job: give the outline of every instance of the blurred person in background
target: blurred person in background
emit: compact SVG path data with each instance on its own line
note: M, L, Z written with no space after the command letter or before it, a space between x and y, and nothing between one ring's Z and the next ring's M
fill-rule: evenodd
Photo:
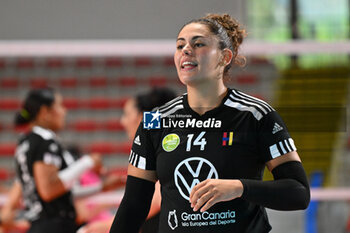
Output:
M49 232L53 233L57 232L74 233L78 228L76 221L77 214L74 206L71 188L83 173L90 169L92 169L99 173L102 167L102 162L99 154L86 155L75 161L72 155L64 148L57 137L56 133L63 129L65 122L66 111L62 103L62 96L50 88L39 89L31 90L24 100L23 107L17 114L15 120L16 125L29 124L31 130L20 138L15 154L17 177L21 187L25 209L25 218L30 221L29 233L45 233Z
M74 199L74 204L77 214L76 222L80 225L88 221L92 218L103 215L106 206L94 205L95 208L87 207L84 199L101 191L106 191L113 190L122 186L125 184L125 178L126 177L114 174L110 174L104 169L98 169L98 174L94 168L88 169L82 172L78 179L75 180L71 189ZM17 231L24 232L32 225L27 221L26 214L23 216L22 188L20 183L17 178L8 192L6 192L7 200L1 209L0 214L0 226L7 232ZM72 144L66 147L63 155L64 159L67 164L72 164L80 159L84 156L78 145ZM19 117L20 123L18 124L27 124L26 120L20 119L23 117L16 115L16 125ZM39 105L41 103L32 103L31 105Z
M112 214L111 212L107 210L109 208L115 205L109 204L99 204L101 203L92 204L89 198L93 195L103 192L111 191L125 186L126 179L125 175L120 175L113 173L108 172L108 170L104 168L98 175L94 170L88 170L82 174L72 187L72 191L74 199L74 205L76 209L77 213L77 222L82 225L94 221L111 218ZM77 145L72 144L67 146L67 150L71 153L75 160L77 160L84 156L81 150Z
M155 108L164 104L177 96L171 89L165 88L155 88L145 93L143 93L129 99L125 104L121 122L128 136L129 140L133 140L135 136L138 126L142 120L143 116L143 112L150 111ZM151 207L146 221L143 225L141 229L141 233L153 233L157 232L159 220L160 210L160 204L161 200L159 184L156 184L156 190L153 196L152 201ZM97 221L92 222L82 227L77 233L105 233L109 231L113 221L114 217L105 220Z
M208 232L235 232L266 233L272 230L264 207L280 210L297 210L306 208L310 200L309 184L294 143L287 130L286 126L277 112L265 102L234 89L227 88L223 82L232 64L243 65L245 60L237 54L246 32L237 21L227 14L210 14L205 17L188 22L180 30L177 37L174 61L180 81L187 87L187 93L162 106L139 125L132 148L125 192L111 228L110 233L138 233L147 215L155 188L155 182L160 181L162 201L158 233L182 232L201 233ZM265 166L273 175L274 181L262 181ZM154 128L156 118L161 128Z
M100 192L114 190L125 185L125 179L124 175L118 175L105 171L104 174L98 174L92 170L86 170L74 184L71 190L74 198L74 205L76 209L77 215L76 221L78 225L82 225L94 219L109 218L113 215L105 209L110 206L96 204L92 206L85 199ZM15 180L12 185L9 191L4 194L8 198L0 210L0 227L6 232L25 232L29 229L30 224L23 215L22 188L18 180ZM69 158L76 160L80 159L83 155L79 147L73 144L66 147L67 151L72 155Z

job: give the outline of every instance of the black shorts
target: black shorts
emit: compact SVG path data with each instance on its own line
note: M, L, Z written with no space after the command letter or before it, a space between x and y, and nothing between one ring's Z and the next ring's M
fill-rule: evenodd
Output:
M56 217L58 218L50 218L40 219L32 222L30 228L27 233L49 233L47 232L54 233L75 233L78 229L78 227L74 220L75 219L66 218L62 218Z

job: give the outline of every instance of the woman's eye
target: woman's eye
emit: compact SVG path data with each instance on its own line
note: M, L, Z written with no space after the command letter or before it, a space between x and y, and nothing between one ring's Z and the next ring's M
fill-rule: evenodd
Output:
M205 45L202 43L197 43L196 42L195 47L203 47Z
M181 49L185 46L182 45L179 45L178 44L177 49Z

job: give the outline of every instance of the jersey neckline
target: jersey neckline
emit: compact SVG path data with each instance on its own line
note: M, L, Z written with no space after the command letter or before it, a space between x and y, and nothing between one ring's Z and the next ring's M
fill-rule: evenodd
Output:
M56 134L51 130L38 126L34 126L32 129L32 132L42 137L43 139L47 140L54 139L56 138Z
M201 115L195 111L189 106L188 99L188 93L185 95L183 95L183 103L185 111L186 111L197 118L205 118L212 117L216 116L218 112L219 112L223 109L225 105L224 104L229 97L229 96L233 89L227 88L227 90L226 94L218 106L205 112L205 113Z

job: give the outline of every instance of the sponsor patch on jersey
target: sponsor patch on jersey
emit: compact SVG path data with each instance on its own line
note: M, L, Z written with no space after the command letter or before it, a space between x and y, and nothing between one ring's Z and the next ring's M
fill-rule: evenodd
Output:
M134 140L134 143L140 146L141 146L140 136L138 135L137 135Z
M225 132L223 133L222 142L222 146L231 146L233 142L233 132Z
M173 134L169 134L163 138L162 142L162 146L163 148L166 152L170 152L176 149L180 143L180 138L177 134L171 133Z
M160 129L161 127L161 120L160 122L161 112L160 114L158 110L155 112L144 112L143 119L143 125L144 129Z
M283 130L283 127L279 125L279 124L275 122L272 132L272 134L275 134L280 131Z
M176 214L176 210L172 210L174 211L169 211L168 216L168 224L171 229L174 230L178 227L178 220Z
M169 117L167 118L163 118L162 120L163 124L163 128L221 128L222 124L221 120L218 120L214 118L209 118L206 120L202 120L194 118L180 119L174 119Z
M184 160L177 165L174 172L174 176L175 184L180 194L184 199L189 200L190 194L194 186L203 181L209 179L217 179L219 178L217 170L211 162L204 158L198 157L192 157Z

